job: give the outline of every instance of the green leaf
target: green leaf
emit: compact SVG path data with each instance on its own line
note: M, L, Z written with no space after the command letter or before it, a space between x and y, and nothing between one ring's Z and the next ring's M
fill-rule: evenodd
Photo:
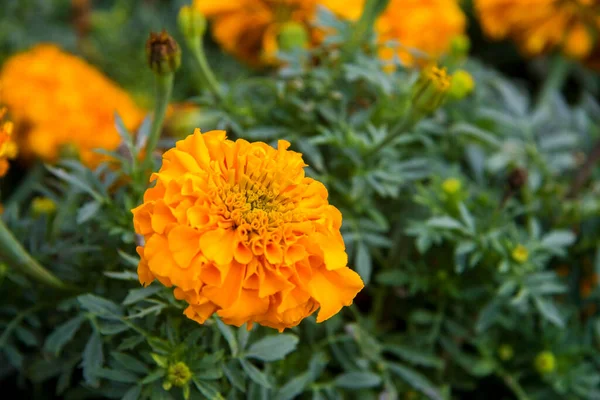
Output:
M268 362L283 359L288 354L295 350L299 341L297 336L290 334L279 334L266 337L252 344L245 355L248 358L253 358Z
M424 352L402 345L387 345L384 349L392 353L406 361L416 365L441 369L444 364L442 360L433 354Z
M94 332L90 337L84 349L82 356L83 375L85 380L91 387L99 387L99 381L95 374L95 372L103 365L104 357L102 347L102 339L99 333Z
M334 382L334 385L341 388L350 389L360 389L376 387L380 385L382 381L380 376L374 373L370 372L349 372L341 375L336 378Z
M562 230L555 230L546 235L542 239L541 244L544 248L555 250L559 248L567 247L574 243L577 237L570 231Z
M534 296L533 298L537 309L542 315L546 319L553 324L561 328L565 327L564 321L559 311L551 301L539 296Z
M111 356L122 366L128 370L139 373L146 374L149 372L148 367L143 363L137 359L127 354L118 352L111 352Z
M123 400L137 400L140 396L142 390L142 386L138 385L134 386L132 386L124 395L122 399Z
M122 370L118 370L99 368L94 371L95 376L117 382L126 383L134 383L138 381L138 377L130 372Z
M61 350L74 336L85 319L83 316L78 316L57 327L46 339L44 346L44 351L54 354L58 354Z
M77 212L76 220L77 224L82 224L94 217L102 205L97 201L93 200L84 204Z
M126 297L121 304L125 305L130 305L140 301L162 290L162 286L155 285L137 289L131 289Z
M250 379L256 383L266 388L272 388L266 375L251 363L244 359L239 359L240 364Z
M301 394L305 389L311 381L310 377L308 373L305 373L300 375L293 378L280 388L277 392L275 396L275 400L291 400L295 398Z
M127 280L138 281L138 276L136 273L128 271L125 271L121 272L103 272L104 275L110 278L120 280Z
M220 392L211 385L205 382L203 382L195 378L191 379L200 393L204 395L207 399L212 400L219 400L224 399Z
M457 220L448 216L442 216L440 217L432 217L426 221L426 225L432 228L445 229L454 230L452 229L460 230L464 230L463 225Z
M143 385L146 385L155 381L165 376L165 370L163 369L158 369L149 374L143 379L139 382Z
M234 360L230 360L223 365L223 371L230 383L236 388L242 392L246 392L245 378L236 361Z
M414 370L397 363L389 363L385 364L391 372L403 380L411 386L433 400L442 400L442 397L437 387L436 388L430 380L418 372Z
M86 294L78 297L77 299L80 304L82 308L98 316L109 317L111 316L119 318L123 314L119 306L111 301L92 294Z
M233 330L229 326L225 324L217 317L215 317L216 322L219 330L227 342L231 351L232 355L237 355L238 351L238 345Z
M355 267L356 271L361 277L365 285L369 283L370 281L372 270L372 262L371 258L370 253L367 246L360 240L356 245L356 254L355 259L356 265Z

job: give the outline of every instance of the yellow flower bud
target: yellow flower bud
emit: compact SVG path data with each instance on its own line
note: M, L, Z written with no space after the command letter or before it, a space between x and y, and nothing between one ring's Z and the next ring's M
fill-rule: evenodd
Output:
M168 75L174 73L179 67L181 63L181 51L177 42L164 30L160 33L151 32L149 38L146 43L146 51L148 63L150 67L156 74L163 75Z
M500 346L498 350L498 354L499 358L503 361L508 361L512 359L514 355L514 352L513 347L507 344L504 344Z
M550 373L554 371L556 367L556 360L555 356L552 352L548 351L543 351L536 356L534 363L536 370L541 374L545 374Z
M471 47L471 43L469 37L466 35L458 35L453 37L450 44L451 54L456 57L463 57L467 55Z
M419 112L427 114L433 112L441 106L445 99L451 85L450 79L445 68L439 68L436 66L429 66L422 70L419 78L413 87L412 94L412 99L413 107Z
M180 30L187 40L194 40L203 36L206 30L207 24L205 16L196 8L189 6L183 6L179 12L177 21Z
M529 257L529 253L527 249L527 248L520 244L513 249L511 255L513 259L513 260L521 264L527 261Z
M448 196L454 195L459 192L462 186L462 184L460 180L455 178L447 178L442 184L442 189Z
M183 362L176 362L178 363L169 366L167 376L167 381L173 385L179 387L186 385L190 381L192 374L188 366Z
M307 46L309 42L309 36L306 28L302 24L292 21L291 21L284 24L281 29L278 36L278 45L281 50L288 51L297 48L303 48Z
M463 70L457 70L452 76L451 85L449 93L449 97L456 100L460 100L469 95L474 90L475 84L472 76L467 71Z
M33 214L37 216L42 215L49 215L55 213L56 209L56 203L51 199L47 197L37 197L32 200L31 207Z

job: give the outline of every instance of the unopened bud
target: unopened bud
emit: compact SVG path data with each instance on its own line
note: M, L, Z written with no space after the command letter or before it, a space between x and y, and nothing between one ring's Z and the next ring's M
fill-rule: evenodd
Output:
M289 51L298 48L304 48L308 45L309 41L309 37L307 29L301 24L296 22L291 21L284 24L281 29L278 36L278 44L280 49L285 51Z
M463 70L457 70L452 76L450 90L448 94L450 98L456 100L460 100L464 98L470 94L474 90L475 84L472 76L467 71Z
M458 57L462 57L466 56L469 52L471 47L471 43L469 37L466 35L458 35L451 39L450 47L450 51L453 56Z
M171 383L172 385L176 386L181 387L185 385L191 380L192 374L188 366L183 362L177 362L177 363L169 366L167 376L167 381Z
M507 179L508 187L513 191L521 190L520 189L527 184L528 174L526 169L520 168L514 168L510 173Z
M534 363L536 370L541 374L545 374L550 373L554 371L556 367L556 359L553 353L549 351L543 351L536 356Z
M513 260L520 264L524 263L528 260L529 256L529 252L526 247L520 244L513 249L511 256Z
M32 212L35 216L44 215L48 215L53 214L56 210L56 203L51 199L47 197L37 197L32 200L31 207Z
M175 72L179 67L181 63L181 51L176 41L164 30L160 33L151 32L149 38L146 43L146 51L148 63L150 67L156 74L163 75L168 75Z
M183 6L179 12L177 21L180 30L187 40L195 40L202 37L206 31L207 23L205 16L198 10L191 6Z
M500 346L498 350L498 354L499 358L503 361L508 361L512 359L514 355L514 352L513 347L507 344L504 344Z
M412 99L413 107L418 111L425 114L432 113L442 105L451 86L450 79L445 68L439 68L436 66L429 66L422 70L419 78L413 87L412 94Z

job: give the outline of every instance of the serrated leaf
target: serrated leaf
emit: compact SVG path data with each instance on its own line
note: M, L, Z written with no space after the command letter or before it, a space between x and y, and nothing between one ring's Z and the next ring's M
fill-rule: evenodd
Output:
M259 385L268 388L272 388L266 375L251 363L244 359L240 359L239 361L242 368L246 373L250 379Z
M99 368L94 371L94 376L110 380L115 382L126 383L134 383L138 381L138 377L132 373L124 370L118 370Z
M267 362L279 360L283 359L288 354L295 350L299 341L297 336L290 334L279 334L266 337L252 344L244 355L248 358L255 358Z
M128 370L144 374L147 374L149 371L147 367L144 363L133 357L127 354L118 352L111 352L111 355L120 365Z
M534 296L533 298L537 309L542 315L546 319L550 322L559 327L562 328L565 326L564 321L561 315L556 307L551 301L539 296Z
M356 244L356 252L355 261L356 265L355 267L356 271L362 279L366 286L370 281L372 270L372 262L371 258L370 253L367 246L361 241Z
M126 305L130 305L140 301L162 290L162 286L155 285L157 286L150 286L142 288L136 289L131 289L126 297L121 304Z
M235 387L242 392L246 392L245 378L236 361L234 360L230 360L223 365L223 369L224 373L231 384Z
M382 380L380 376L374 373L370 372L349 372L341 375L337 377L334 381L334 385L341 388L350 389L360 389L371 388L380 386Z
M214 400L219 400L224 399L220 392L211 385L207 383L194 378L192 380L198 391L204 395L207 399Z
M99 387L99 381L95 373L103 364L104 358L102 346L102 337L95 331L90 337L84 349L82 356L82 361L83 375L85 380L91 387Z
M422 366L435 368L439 369L443 367L443 363L442 359L438 358L434 354L416 350L407 346L401 345L385 345L385 350L390 352L401 358L405 361L409 362L413 364Z
M541 245L549 249L553 249L567 247L574 243L577 237L570 231L563 231L555 230L544 236L541 241Z
M44 350L50 353L58 354L65 345L72 339L79 329L85 318L82 316L78 316L57 327L46 339L44 346Z
M86 203L77 211L77 215L76 220L77 224L81 224L87 221L96 215L101 206L100 202L95 201L91 201Z
M232 355L237 355L238 351L238 346L236 338L233 331L230 327L226 325L217 317L215 317L216 323L219 330L227 342L230 348Z
M108 317L112 316L117 318L121 316L122 312L119 306L111 301L92 294L87 294L76 297L82 308L98 316L103 316Z
M391 372L403 380L411 386L433 400L442 400L442 397L437 387L427 378L418 372L414 370L397 363L387 363L386 365Z
M122 399L123 400L137 400L140 396L142 389L143 388L139 385L135 385L137 386L132 386L124 395Z
M463 225L457 220L448 216L442 216L440 217L432 217L426 221L426 225L432 228L445 229L453 230L454 229L460 230L464 230Z
M275 400L291 400L295 398L300 395L311 381L308 372L300 375L293 378L280 388L277 392L275 396Z

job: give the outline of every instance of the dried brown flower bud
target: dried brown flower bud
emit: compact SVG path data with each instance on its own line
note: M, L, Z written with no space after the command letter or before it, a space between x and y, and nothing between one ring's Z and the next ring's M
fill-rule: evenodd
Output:
M527 183L528 175L527 170L523 169L524 168L517 167L510 172L507 181L509 187L511 191L516 191L521 189Z
M162 32L158 33L151 32L149 38L146 43L146 50L149 67L156 73L162 75L167 75L175 72L179 67L181 63L181 51L179 46L175 39L168 34L165 29Z

